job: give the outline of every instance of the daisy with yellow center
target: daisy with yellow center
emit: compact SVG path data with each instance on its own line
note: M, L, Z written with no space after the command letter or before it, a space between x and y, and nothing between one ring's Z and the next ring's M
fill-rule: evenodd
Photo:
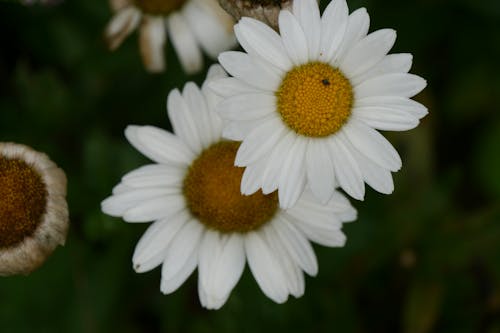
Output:
M193 73L201 70L203 63L202 48L211 58L216 58L220 52L227 50L233 47L235 43L232 18L218 5L217 0L110 0L111 6L115 13L105 31L105 37L111 50L118 48L126 37L138 27L140 35L139 43L142 59L147 70L153 72L160 72L165 69L164 48L167 38L167 33L179 57L179 61L187 73Z
M379 192L390 193L394 190L391 172L401 169L401 160L395 149L377 130L407 130L415 127L427 112L425 107L410 99L427 85L424 79L408 73L412 63L411 54L387 54L395 42L396 34L394 30L384 29L368 34L369 17L364 7L349 15L346 0L332 0L321 17L316 0L301 0L293 2L293 12L282 10L279 16L279 34L261 22L250 18L242 18L235 28L236 37L246 52L224 52L219 57L220 64L234 77L221 79L211 84L211 89L225 99L217 106L217 111L227 122L223 130L224 137L242 142L236 157L236 166L246 167L243 178L250 180L242 184L242 192L249 195L259 189L265 194L278 190L280 206L284 208L292 207L307 185L320 201L325 203L333 196L335 186L339 186L354 198L363 200L365 191L365 182Z
M65 198L66 192L66 178L64 172L55 165L45 154L37 152L26 146L13 143L0 143L0 275L27 274L39 267L58 245L64 244L68 227L68 212Z
M213 109L220 100L206 87L209 81L226 76L221 66L212 66L201 90L191 83L186 84L182 94L176 89L168 95L167 108L176 135L151 126L129 126L124 133L132 145L155 162L128 173L114 189L113 195L102 202L102 210L109 215L122 217L127 222L153 222L138 243L133 256L133 267L138 272L146 272L162 264L161 291L166 294L173 292L198 268L198 291L201 304L208 309L219 309L226 301L243 272L246 262L263 292L275 302L282 303L291 295L298 297L304 293L304 273L315 276L318 270L316 258L310 241L332 247L343 246L346 238L341 231L342 223L356 219L356 212L342 194L335 191L326 206L317 203L309 192L303 192L294 208L285 211L279 208L276 192L264 194L260 191L248 196L241 194L241 184L247 182L243 168L233 166L240 143L222 139L222 121Z

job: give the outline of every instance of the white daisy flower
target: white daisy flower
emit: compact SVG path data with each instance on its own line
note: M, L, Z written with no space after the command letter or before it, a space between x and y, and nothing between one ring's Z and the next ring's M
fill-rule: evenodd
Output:
M21 144L0 142L0 276L19 274L28 274L40 266L54 250L57 246L65 243L68 226L68 209L66 201L66 177L62 169L58 168L46 155Z
M109 215L122 217L127 222L153 222L137 244L133 257L133 267L138 272L146 272L162 264L161 291L166 294L174 292L198 266L198 291L201 304L208 309L219 309L226 301L242 274L246 261L264 294L277 303L285 302L290 294L298 298L304 291L304 273L315 276L319 268L310 240L325 246L338 247L344 245L345 237L341 230L343 222L353 221L356 217L356 211L342 194L334 192L329 202L323 207L307 192L301 195L295 207L286 211L279 209L277 193L263 194L259 191L249 196L241 195L240 184L253 181L243 176L243 168L234 167L234 159L240 143L221 139L222 121L213 109L219 98L207 90L206 81L226 75L220 66L212 66L205 83L201 90L192 83L187 83L182 93L176 89L169 94L167 103L168 113L176 135L152 126L128 126L125 132L127 138L134 147L155 162L128 173L114 189L113 194L102 202L102 210Z
M211 57L215 59L220 52L230 49L236 44L233 32L233 20L219 5L216 0L110 0L111 7L116 13L105 29L105 37L111 50L116 49L130 33L140 25L139 31L140 35L139 44L142 58L146 69L152 72L162 72L165 68L164 47L167 37L167 31L179 58L181 64L187 73L193 73L201 70L203 63L202 49Z
M426 85L426 80L408 73L413 60L410 54L387 54L395 42L396 32L391 29L382 29L367 35L369 24L369 16L363 7L349 15L346 0L335 0L330 3L321 17L316 0L293 1L293 13L286 10L280 12L279 21L280 35L264 24L251 18L243 18L235 27L236 37L246 52L224 52L219 57L220 64L234 77L219 80L211 85L212 89L225 99L217 106L218 113L228 122L223 131L226 138L242 142L236 157L236 165L246 167L245 176L253 180L243 184L242 192L248 195L261 188L266 195L278 189L281 208L292 207L307 184L318 199L324 203L331 199L335 187L339 186L355 199L363 200L365 191L364 181L379 192L388 194L393 191L392 173L400 169L402 161L395 149L376 129L400 131L415 128L428 111L425 107L409 98L421 91Z

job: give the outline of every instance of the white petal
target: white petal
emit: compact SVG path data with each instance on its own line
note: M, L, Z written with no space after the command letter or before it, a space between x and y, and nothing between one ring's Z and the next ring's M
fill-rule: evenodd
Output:
M203 290L203 299L200 297L203 306L209 309L218 309L225 303L231 291L235 286L242 275L245 264L244 242L242 236L237 234L225 235L221 235L217 232L207 230L200 245L198 271L200 283L199 285Z
M305 35L308 45L309 55L309 59L314 59L318 56L319 52L320 43L321 35L321 21L319 9L318 4L316 0L303 0L299 1L293 1L293 13L299 22Z
M107 214L113 216L122 216L127 210L136 206L141 203L151 200L155 198L173 194L173 192L179 190L169 188L159 187L154 188L143 188L124 191L113 195L104 200L101 204L102 211Z
M132 145L144 155L149 158L158 163L169 163L182 166L189 165L195 156L191 151L177 136L158 128L151 126L135 126L129 125L125 131L125 136Z
M355 100L355 107L377 107L382 106L394 109L398 109L407 112L414 117L420 119L425 116L428 112L427 108L421 104L408 98L403 97L391 96L373 96Z
M262 174L262 190L264 194L268 194L275 191L278 187L279 181L282 171L282 167L285 161L287 155L293 146L298 136L292 131L288 131L288 133L279 141L274 149L269 156L267 164L265 169Z
M204 149L211 145L219 135L219 133L215 133L216 129L211 129L211 116L209 113L208 107L204 97L199 88L192 82L188 82L183 89L182 95L187 104L188 108L191 112L192 118L196 126L202 148Z
M299 23L293 14L287 10L282 10L279 15L279 27L282 40L285 48L291 61L296 65L305 64L308 60L308 50L307 41L303 31Z
M227 139L235 141L242 141L248 136L251 131L275 117L277 116L273 114L269 114L267 117L259 118L254 120L242 121L228 121L224 126L222 136Z
M142 22L139 30L140 34L139 38L141 55L144 65L149 72L162 72L165 68L164 47L166 40L166 30L165 23L162 17L155 17L147 15L143 15Z
M352 115L353 117L362 121L366 124L375 129L393 131L403 131L415 128L419 124L419 120L407 112L397 109L382 107L360 107L352 109Z
M295 226L282 218L278 217L272 222L271 226L276 229L276 233L292 258L305 272L311 276L315 276L318 271L318 266L316 256L312 247L308 240L302 233L297 230Z
M365 188L362 175L358 165L351 153L343 142L342 133L339 133L329 141L335 172L336 178L342 188L352 197L359 200L364 200Z
M327 7L324 12L321 19L321 37L319 58L318 60L325 62L333 62L336 57L348 27L348 8L345 0L333 0Z
M283 164L283 167L279 181L279 192L278 192L280 207L284 209L292 207L302 193L306 182L306 173L304 159L307 145L307 141L299 137L290 150Z
M264 91L251 86L243 81L233 77L225 78L213 81L208 84L208 88L214 92L217 95L221 97L229 97L233 96L237 94L244 94L264 92Z
M188 23L182 15L175 12L168 16L167 21L168 32L173 46L176 51L180 63L186 73L191 74L200 71L203 65L203 57L194 35L191 30Z
M242 177L240 190L243 195L250 195L254 193L259 190L262 186L262 172L264 169L266 159L262 159L256 163L250 165L246 167Z
M217 105L217 111L223 119L236 120L251 120L261 118L274 113L276 109L276 97L268 94L249 94L241 95L241 94L226 99Z
M122 177L123 184L135 188L142 187L179 186L182 182L186 171L184 168L180 168L159 164L152 164L143 166L128 173Z
M232 32L232 20L227 13L225 13L215 1L194 1L187 2L182 11L184 16L187 20L190 28L193 32L198 42L209 56L215 59L219 53L228 49L235 45L236 41Z
M370 23L370 19L368 14L365 8L360 8L355 11L348 17L348 21L344 37L336 55L332 63L335 63L344 57L345 54L361 39L367 35Z
M279 263L274 256L268 245L262 237L262 236L255 232L250 232L245 235L245 250L249 266L252 273L264 294L277 303L284 303L288 297L288 290L285 282L286 278L279 267Z
M340 62L340 67L343 73L347 75L350 78L360 74L371 68L386 56L389 51L393 46L396 39L396 31L392 29L381 29L370 34L357 43L354 47L349 50Z
M196 267L198 260L198 252L199 242L203 234L204 228L200 223L192 219L191 221L187 222L172 241L166 252L166 257L162 267L161 291L165 294L173 292L189 277Z
M125 211L122 218L127 222L145 222L154 220L165 217L171 216L184 209L186 205L185 200L181 193L177 194L167 195L156 197L156 198L139 203L133 207Z
M134 254L132 259L135 272L141 273L148 271L156 267L164 261L167 247L180 229L189 218L189 214L185 210L168 219L164 219L156 221L148 228L139 241L135 249Z
M319 139L313 139L309 141L306 153L306 167L308 184L316 197L324 204L331 198L335 185L335 174L330 152L326 143L325 140Z
M392 145L379 133L377 131L362 123L351 118L350 121L346 123L342 129L350 143L361 153L380 166L391 171L398 171L401 167L402 163L399 155Z
M178 89L174 89L169 94L167 100L167 107L168 115L175 133L191 148L191 150L197 154L202 151L203 145L197 127L193 112L190 108L186 100L181 94Z
M357 161L363 175L363 177L367 184L377 191L381 193L388 194L392 193L394 189L394 185L391 173L390 171L379 166L366 157L362 154L354 150L353 154Z
M293 66L289 59L280 36L271 28L265 24L257 20L246 17L242 17L238 24L235 25L234 30L237 38L242 47L249 53L257 56L285 72Z
M219 54L218 59L220 63L229 74L248 84L257 88L273 92L277 90L281 82L281 77L269 68L247 54L242 52L230 51Z
M125 38L133 31L138 27L141 18L141 14L134 6L124 8L116 13L106 27L104 35L107 41L108 45L111 50L114 50L119 47Z
M399 54L391 54L387 55L379 62L372 68L365 72L355 76L350 79L353 86L357 85L366 80L379 76L391 73L408 73L411 67L412 63L412 55L408 53L403 53Z
M287 131L281 124L281 120L276 116L253 130L244 140L238 150L235 160L235 166L246 166L260 159L274 147L278 141L283 138Z
M365 81L354 87L356 99L360 99L375 96L388 96L411 97L417 94L424 89L427 83L423 78L412 74L394 73L380 76Z
M303 272L292 257L278 235L277 230L270 225L268 225L261 229L270 248L276 260L276 269L280 269L285 280L283 281L286 285L289 293L296 297L300 297L303 295L305 288L305 282Z
M306 235L308 239L315 242L321 245L329 247L340 247L344 246L346 240L345 236L340 229L340 227L336 227L331 225L325 224L320 226L311 224L309 220L304 220L300 221L290 215L286 215L286 220L292 223Z

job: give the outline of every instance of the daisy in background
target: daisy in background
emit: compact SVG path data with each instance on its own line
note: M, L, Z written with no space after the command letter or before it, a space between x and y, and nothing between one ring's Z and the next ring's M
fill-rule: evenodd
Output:
M299 298L304 292L304 273L315 276L319 268L310 240L325 246L338 247L344 245L345 237L341 230L343 222L353 221L356 217L356 211L342 194L334 192L326 205L321 205L307 192L300 195L295 207L286 211L279 209L277 193L263 194L259 191L249 196L241 195L240 185L249 179L242 178L243 168L234 167L234 159L240 143L221 139L222 121L213 109L219 98L206 88L208 81L226 76L221 66L213 65L201 90L192 83L187 83L182 93L176 89L169 94L167 102L168 114L176 135L152 126L128 126L125 132L127 138L134 147L155 162L128 173L113 190L113 194L102 202L102 210L109 215L122 217L127 222L153 222L137 244L133 257L133 267L138 272L146 272L162 264L161 291L166 294L173 292L198 268L198 291L201 304L208 309L218 309L225 303L242 274L246 262L263 292L276 303L286 302L289 294Z
M111 7L115 13L105 30L105 37L111 50L118 48L126 37L139 26L139 46L144 65L149 72L163 72L165 68L164 47L167 39L167 32L181 64L187 73L193 73L201 70L203 63L202 49L211 57L215 59L219 53L233 47L236 43L233 32L233 20L219 5L216 0L110 0Z
M395 149L377 130L403 131L417 127L420 118L427 114L427 108L409 98L420 92L426 85L426 80L408 73L413 60L410 54L388 54L396 39L396 32L391 29L382 29L367 35L369 26L369 16L363 7L349 15L346 0L335 0L330 3L321 17L316 0L302 0L293 2L293 13L284 9L279 16L279 34L263 23L251 18L242 18L235 28L236 37L246 52L224 52L219 57L220 64L234 77L221 79L211 84L211 88L225 99L217 106L217 111L227 122L223 130L224 137L242 142L236 157L236 165L246 167L243 178L242 193L250 194L261 188L265 195L278 189L280 205L284 208L292 207L300 196L307 184L316 198L325 203L331 199L335 187L339 186L354 198L363 200L365 191L365 182L379 192L388 194L393 191L392 173L400 169L402 161Z

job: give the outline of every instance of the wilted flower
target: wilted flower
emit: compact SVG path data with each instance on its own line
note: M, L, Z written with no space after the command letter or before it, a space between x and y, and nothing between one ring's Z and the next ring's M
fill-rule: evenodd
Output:
M42 264L58 245L64 245L68 227L68 212L66 200L66 178L64 172L53 163L45 154L37 152L26 146L14 143L0 143L0 275L28 274Z

